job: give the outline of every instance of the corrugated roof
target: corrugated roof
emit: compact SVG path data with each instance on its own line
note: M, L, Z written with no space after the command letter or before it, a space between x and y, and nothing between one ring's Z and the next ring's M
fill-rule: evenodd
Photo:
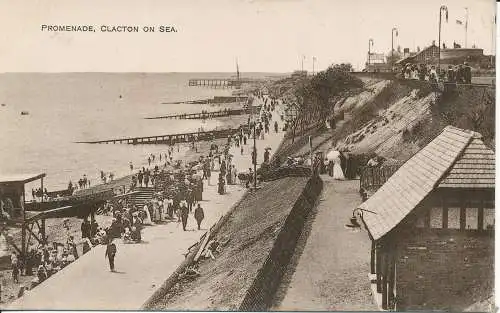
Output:
M487 188L494 188L494 152L487 148L481 140L481 135L474 132L461 129L451 126L447 126L442 133L400 167L398 171L391 176L384 185L365 202L358 207L364 211L363 219L373 239L378 240L397 225L436 187Z

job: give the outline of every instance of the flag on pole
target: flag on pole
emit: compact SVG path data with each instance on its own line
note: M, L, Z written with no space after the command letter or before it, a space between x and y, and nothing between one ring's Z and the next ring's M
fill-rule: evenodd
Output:
M456 20L456 24L461 25L463 24L462 21L458 20Z

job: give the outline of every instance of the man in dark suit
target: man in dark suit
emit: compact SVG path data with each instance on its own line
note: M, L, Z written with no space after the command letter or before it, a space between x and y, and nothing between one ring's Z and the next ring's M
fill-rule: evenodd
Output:
M105 258L108 258L109 261L110 271L114 272L115 266L114 262L115 256L117 251L116 246L113 242L113 238L111 236L108 240L108 242L105 254Z

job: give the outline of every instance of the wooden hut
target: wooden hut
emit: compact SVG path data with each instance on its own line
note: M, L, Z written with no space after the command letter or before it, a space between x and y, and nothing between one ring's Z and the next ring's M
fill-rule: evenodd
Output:
M365 202L358 207L357 211L372 241L370 276L375 297L383 309L396 310L455 310L460 311L485 297L492 296L494 281L494 218L495 156L493 151L486 147L478 133L449 126L431 142L406 162Z

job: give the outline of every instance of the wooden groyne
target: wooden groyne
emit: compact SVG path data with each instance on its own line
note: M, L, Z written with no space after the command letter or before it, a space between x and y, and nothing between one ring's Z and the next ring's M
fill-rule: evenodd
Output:
M242 109L235 109L231 110L223 110L208 112L191 113L177 114L153 117L147 117L144 119L204 119L222 117L234 115L241 115L245 114L250 113L250 110Z
M241 128L223 129L178 134L174 134L151 136L135 137L112 139L92 141L80 141L75 143L98 144L134 144L132 145L141 144L169 144L184 143L196 141L209 141L215 139L226 138L233 135L241 129Z
M215 96L212 98L205 99L199 100L182 101L166 102L162 102L162 104L185 104L183 103L190 104L212 104L231 103L247 101L248 101L249 97L247 96Z

